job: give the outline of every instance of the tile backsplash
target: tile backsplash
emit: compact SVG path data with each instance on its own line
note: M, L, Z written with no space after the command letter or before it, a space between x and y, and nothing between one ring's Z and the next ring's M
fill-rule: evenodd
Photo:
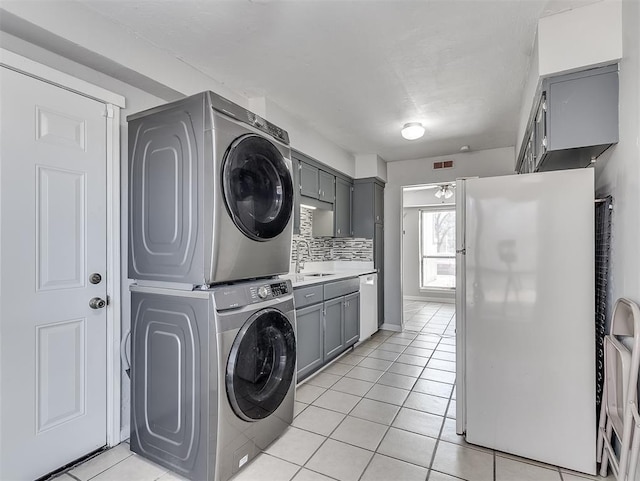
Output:
M291 262L295 263L297 257L296 246L298 241L303 240L308 242L310 249L310 255L308 255L306 248L302 248L302 255L301 257L303 261L323 261L336 260L359 261L373 261L373 243L372 239L357 238L312 238L312 228L313 210L301 207L300 212L300 235L293 235L293 244L291 256Z

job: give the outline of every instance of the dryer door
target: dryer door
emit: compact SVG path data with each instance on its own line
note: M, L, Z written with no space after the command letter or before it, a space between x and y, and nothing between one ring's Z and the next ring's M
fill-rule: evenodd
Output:
M294 378L296 359L296 347L294 330L287 317L277 309L269 308L260 311L251 316L237 334L231 349L226 370L226 385L228 398L236 414L241 418L248 421L263 419L273 413L281 404L290 388Z
M222 180L225 204L236 226L248 237L257 241L266 241L275 237L282 233L289 223L293 206L293 186L291 172L281 153L275 145L265 138L254 134L250 134L237 138L226 152L223 164Z

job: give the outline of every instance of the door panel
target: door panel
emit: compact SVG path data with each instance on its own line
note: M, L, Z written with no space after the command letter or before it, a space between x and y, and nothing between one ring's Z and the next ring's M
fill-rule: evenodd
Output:
M90 298L106 299L106 283L90 284L87 278L95 272L106 278L106 127L104 104L7 69L0 68L1 102L0 120L3 137L0 149L2 176L0 180L0 259L2 266L0 281L0 394L2 401L0 408L0 479L35 479L106 444L106 310L89 308Z
M319 195L319 171L317 168L303 162L300 162L300 193L301 195L317 199Z
M315 370L322 365L323 360L322 341L323 329L322 320L323 303L322 303L296 310L297 342L297 378L298 382L304 379L307 375Z
M345 296L344 307L344 328L345 348L357 342L360 336L359 322L360 320L360 303L359 305L360 295L358 292Z
M324 361L329 360L339 354L343 349L344 342L343 331L343 318L342 305L344 297L339 298L324 302L325 315L324 324Z

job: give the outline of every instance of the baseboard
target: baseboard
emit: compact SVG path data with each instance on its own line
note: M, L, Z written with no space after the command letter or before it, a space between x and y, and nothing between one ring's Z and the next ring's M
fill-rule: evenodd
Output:
M383 323L379 328L379 329L384 330L386 330L398 332L402 331L402 327L399 325L395 324Z
M403 296L403 299L408 300L414 301L433 302L437 302L451 304L455 304L455 298L441 298L437 297L417 296Z

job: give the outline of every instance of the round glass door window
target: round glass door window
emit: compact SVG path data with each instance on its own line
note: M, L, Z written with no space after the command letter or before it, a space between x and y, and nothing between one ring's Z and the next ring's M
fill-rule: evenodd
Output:
M239 417L248 421L263 419L271 414L280 406L291 386L295 374L296 352L295 334L292 325L284 314L279 310L270 308L257 312L247 320L234 340L227 364L226 373L226 385L228 397L233 409Z
M292 213L293 203L293 185L290 171L281 153L273 143L258 135L250 134L238 138L232 144L225 155L222 177L224 197L227 208L236 226L249 238L259 241L266 241L275 237L282 233L288 224Z

